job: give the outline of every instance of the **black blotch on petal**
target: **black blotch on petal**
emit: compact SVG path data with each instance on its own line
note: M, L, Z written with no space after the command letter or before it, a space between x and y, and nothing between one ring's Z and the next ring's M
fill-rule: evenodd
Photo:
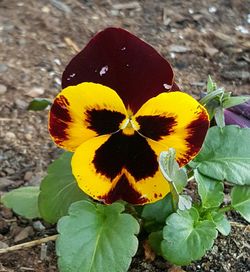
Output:
M135 204L142 204L146 202L147 202L147 198L143 197L140 193L135 190L128 181L125 175L122 175L118 181L116 185L107 195L99 197L107 204L110 204L120 199L121 199L128 202L128 203Z
M121 173L122 168L124 168L134 177L136 181L146 178L154 176L158 169L157 155L155 153L151 148L146 139L136 133L132 135L125 135L121 133L123 132L119 132L114 134L96 151L93 163L96 169L96 172L101 174L112 180L119 174Z
M122 113L105 109L99 110L95 109L91 109L86 112L87 116L86 120L89 124L88 128L93 130L99 135L109 134L114 132L118 130L119 128L120 123L124 120L126 116Z
M169 135L174 131L174 127L177 123L175 118L173 117L167 117L158 115L152 116L154 115L150 115L146 116L138 116L136 119L140 126L139 132L144 136L157 141L162 139L163 136L165 136Z

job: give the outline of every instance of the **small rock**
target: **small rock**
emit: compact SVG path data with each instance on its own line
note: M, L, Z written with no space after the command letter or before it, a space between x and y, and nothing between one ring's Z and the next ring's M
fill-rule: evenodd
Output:
M50 0L51 4L59 10L60 10L66 13L70 13L71 12L71 8L62 1L56 0Z
M33 176L33 172L29 171L27 171L24 176L24 180L26 181L30 181Z
M0 85L0 95L5 94L7 91L7 87L5 85L1 84Z
M208 9L209 12L212 13L216 13L217 9L215 6L210 6Z
M28 103L20 99L16 99L15 102L16 106L20 109L26 109L28 105Z
M15 172L15 170L9 167L8 167L3 170L9 175L13 175Z
M15 140L16 138L16 136L13 132L9 131L7 133L6 131L5 137L6 139L11 140Z
M44 89L41 87L34 87L25 94L31 97L37 97L44 94Z
M8 234L9 227L7 222L2 219L0 219L0 234L5 235L7 232Z
M55 76L54 81L59 87L61 84L61 79L57 77L56 78Z
M46 13L50 13L50 10L48 6L43 6L41 10L42 10L42 12Z
M227 79L236 80L234 79L239 79L243 81L248 81L250 78L250 72L246 71L234 70L236 71L230 70L231 71L227 70L229 71L224 71L222 74L223 77Z
M244 34L248 34L249 33L248 29L241 25L237 26L236 25L235 30L236 30Z
M213 254L217 254L218 252L218 246L214 245L211 251Z
M61 63L60 59L56 58L55 60L54 58L55 65L56 63L59 67L61 64Z
M13 217L13 213L11 209L8 208L3 206L2 208L1 206L1 210L0 214L6 219L11 219Z
M2 63L0 63L0 73L2 73L8 70L8 66L6 64Z
M113 7L116 10L133 9L135 9L140 10L141 8L140 4L136 1L132 1L134 2L121 3L113 4L112 8Z
M185 270L184 270L179 266L174 266L176 265L172 266L172 267L168 269L168 272L185 272Z
M185 46L179 45L172 45L169 47L169 51L171 52L178 53L185 53L191 51L191 49Z
M38 231L44 231L46 229L45 226L40 222L42 221L36 221L34 222L33 223L33 228Z
M5 242L0 241L0 249L8 248L9 247L8 244L4 243ZM5 271L4 269L3 271ZM2 271L2 270L1 269L1 271ZM6 269L6 271L7 271L7 270Z
M26 135L25 133L25 137L28 141L32 140L32 134L28 133Z
M204 52L205 50L205 54L206 53L210 56L212 57L219 52L219 50L213 47L205 47Z
M23 229L15 236L14 241L14 242L18 242L24 240L30 236L34 234L33 228L30 226L28 226Z
M14 184L14 181L10 180L10 179L3 177L1 178L0 179L0 191L6 191L8 187Z

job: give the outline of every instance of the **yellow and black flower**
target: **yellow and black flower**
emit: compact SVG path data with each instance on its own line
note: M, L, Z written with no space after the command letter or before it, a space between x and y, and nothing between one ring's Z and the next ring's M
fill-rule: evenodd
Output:
M108 203L121 199L134 204L143 204L157 201L162 198L170 191L170 187L159 170L158 157L161 151L167 150L171 147L175 148L178 163L182 166L188 163L200 150L209 125L208 115L205 109L192 97L179 91L174 79L172 68L151 46L124 30L115 28L108 28L95 36L89 43L69 64L64 71L62 83L63 89L56 98L51 108L49 119L49 131L56 144L64 149L74 152L72 163L72 171L80 188L86 193L95 199Z

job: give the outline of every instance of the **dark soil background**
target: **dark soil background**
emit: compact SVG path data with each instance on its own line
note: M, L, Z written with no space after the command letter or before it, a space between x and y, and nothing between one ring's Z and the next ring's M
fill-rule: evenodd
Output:
M122 27L132 32L152 45L171 62L176 73L176 81L182 90L196 96L205 88L207 76L211 75L218 85L235 94L250 94L249 86L250 78L249 66L250 60L250 2L246 0L227 0L215 1L193 0L188 1L168 0L145 1L85 0L0 0L0 194L23 185L38 185L41 179L45 175L48 164L58 156L59 152L48 136L47 127L47 112L29 112L25 109L33 97L47 97L52 98L60 91L61 75L66 64L87 42L95 33L108 26ZM250 243L249 226L235 214L229 214L232 225L232 232L229 237L219 237L211 251L202 260L182 269L186 271L250 271L249 247ZM19 217L4 207L0 207L0 248L54 234L55 228L39 221L32 222ZM46 257L41 257L41 246L0 255L0 271L25 271L48 272L57 271L54 243L49 242ZM153 271L183 271L178 268L174 268L160 258L150 261L145 260L142 246L131 265L130 272Z

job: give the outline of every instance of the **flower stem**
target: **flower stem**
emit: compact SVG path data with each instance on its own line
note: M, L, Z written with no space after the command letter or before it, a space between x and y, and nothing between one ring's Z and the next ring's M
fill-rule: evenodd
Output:
M231 205L226 205L228 206L225 206L219 209L219 212L225 212L230 211L234 209Z

